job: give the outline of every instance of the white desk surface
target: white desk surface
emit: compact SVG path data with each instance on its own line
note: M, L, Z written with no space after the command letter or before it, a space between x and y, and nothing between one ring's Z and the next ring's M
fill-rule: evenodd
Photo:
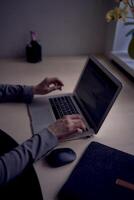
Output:
M85 149L88 144L92 141L97 141L102 143L129 153L134 154L134 83L128 79L125 75L109 63L109 61L103 57L97 56L105 65L116 77L120 79L123 85L123 88L115 103L103 124L98 134L91 139L67 142L59 146L69 147L73 148L77 154L77 160L74 162L66 166L54 169L48 167L44 160L41 160L34 164L41 186L43 194L45 200L55 200L57 193L71 172L78 161L82 153ZM29 64L22 60L0 59L0 83L22 84L26 84L30 85L35 84L41 81L44 77L51 76L56 76L60 78L64 83L64 88L62 92L72 92L75 85L81 72L88 57L85 57L52 57L44 58L42 62L35 64ZM21 143L27 139L32 135L28 116L26 107L24 104L10 103L0 104L0 128L8 133L17 141ZM56 92L52 93L55 94Z

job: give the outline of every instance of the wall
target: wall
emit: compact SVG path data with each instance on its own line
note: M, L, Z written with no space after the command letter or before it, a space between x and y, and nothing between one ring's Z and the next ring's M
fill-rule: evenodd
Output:
M33 30L38 32L38 38L42 44L43 50L43 54L47 56L66 55L83 55L91 53L96 53L103 52L105 48L104 43L106 35L106 28L105 15L107 8L108 4L108 0L22 0L0 0L0 57L13 57L24 56L25 52L25 46L30 39L29 34L29 30Z

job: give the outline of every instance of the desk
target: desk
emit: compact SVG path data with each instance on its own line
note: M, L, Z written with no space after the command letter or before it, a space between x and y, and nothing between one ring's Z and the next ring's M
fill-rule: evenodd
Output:
M132 154L134 154L134 83L130 81L127 77L109 62L106 58L102 56L97 56L105 65L116 77L120 79L123 85L123 88L115 103L107 117L98 134L91 139L74 141L64 143L59 146L64 147L70 147L74 149L77 153L77 160L70 164L60 168L54 169L49 168L43 159L37 162L34 166L38 176L43 194L45 200L54 200L57 198L55 196L73 169L88 144L92 141L97 141L99 142ZM72 92L78 79L81 72L88 57L80 57L52 57L44 58L42 62L35 64L29 64L22 60L0 59L0 83L25 84L31 85L37 83L47 76L58 76L65 84L64 88L62 92ZM26 107L24 104L8 103L6 104L0 104L0 128L9 133L17 142L21 143L27 139L32 135L28 116ZM54 94L58 92L53 92Z

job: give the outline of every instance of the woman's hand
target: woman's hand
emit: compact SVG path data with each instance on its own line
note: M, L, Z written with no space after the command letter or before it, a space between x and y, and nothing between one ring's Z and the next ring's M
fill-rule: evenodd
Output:
M82 116L81 116L78 114L75 114L71 115L67 115L60 119L59 119L52 124L48 126L48 130L54 134L56 135L59 140L63 140L63 142L65 138L66 140L66 137L70 136L77 132L82 132L86 130L86 127L83 120Z
M56 77L53 77L49 78L45 78L42 82L35 86L33 86L33 94L38 95L44 95L49 93L55 90L62 90L62 88L64 85L61 80L60 80Z

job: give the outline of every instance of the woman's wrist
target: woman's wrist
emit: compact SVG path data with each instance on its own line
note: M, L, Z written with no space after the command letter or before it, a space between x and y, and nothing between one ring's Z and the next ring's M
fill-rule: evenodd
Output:
M34 95L40 94L38 92L37 86L32 86L33 94Z

